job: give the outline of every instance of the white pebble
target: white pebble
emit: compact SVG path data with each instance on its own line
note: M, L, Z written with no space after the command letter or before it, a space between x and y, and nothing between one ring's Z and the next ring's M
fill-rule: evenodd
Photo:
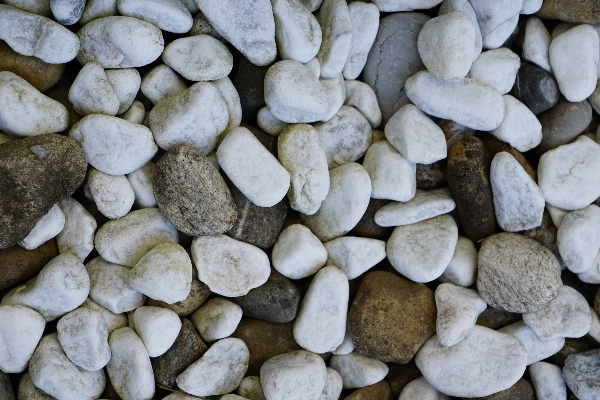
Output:
M35 226L25 238L18 242L19 245L27 250L31 250L35 249L47 241L57 236L63 230L65 223L65 215L57 205L54 205L47 214L42 217Z
M313 57L309 62L303 64L317 79L320 77L320 65L319 61L317 57Z
M376 359L354 352L346 355L333 355L330 360L331 368L335 369L341 376L343 380L343 389L360 388L374 384L382 380L388 373L389 369L386 364Z
M582 273L577 274L578 278L583 282L594 284L600 283L600 250L594 260L591 267L586 271Z
M65 217L65 223L63 228L56 238L60 254L70 253L76 255L82 262L89 255L94 248L94 235L97 227L97 223L93 216L77 201L69 197L61 200L57 203Z
M182 92L186 90L187 86L180 76L168 66L164 64L160 64L146 73L142 79L140 88L143 94L154 104L156 104L168 96Z
M409 225L447 213L455 209L456 204L450 195L441 191L426 191L417 189L414 196L409 201L403 202L391 202L380 208L375 214L374 220L377 225L384 227Z
M141 77L136 68L127 68L125 69L114 69L105 71L108 81L113 87L117 95L119 106L117 114L121 114L128 110L132 105L140 88L141 82Z
M558 249L563 260L569 270L576 273L581 273L585 272L591 268L600 249L600 208L593 204L586 208L568 213L564 218L558 229L557 236Z
M92 168L88 175L88 186L98 209L102 214L108 218L113 219L122 217L130 211L135 199L135 195L132 187L127 179L124 175L109 175Z
M545 341L540 340L537 336L522 320L497 330L499 332L506 333L515 337L520 340L527 350L527 366L547 358L557 353L563 347L565 340L563 337Z
M365 66L369 52L375 40L379 26L379 22L380 14L378 9L374 4L358 1L348 3L348 10L352 25L352 39L348 56L344 66L343 73L345 79L357 79Z
M182 325L181 321L175 312L165 308L157 307L144 306L136 309L133 317L136 331L143 342L147 350L150 357L157 357L162 355L172 346L180 332Z
M538 362L529 366L529 373L537 398L547 400L563 400L567 398L567 392L565 383L562 376L562 371L560 367L546 362Z
M243 313L241 307L223 298L213 298L204 304L189 317L191 321L204 341L208 342L212 342L229 337L236 329L242 317Z
M274 268L280 273L290 279L301 279L314 274L320 270L325 264L327 260L327 251L319 239L306 226L299 224L294 224L285 228L280 234L273 248L271 257Z
M569 211L558 208L553 206L548 203L546 203L546 207L551 217L553 223L556 228L559 228L564 218L569 212Z
M410 161L400 153L386 140L381 140L371 145L368 150L364 158L363 165L369 174L372 188L371 197L378 199L386 199L398 201L409 201L415 196L416 186L416 164Z
M153 176L156 164L150 161L142 167L128 174L127 177L135 195L135 199L134 204L140 208L156 207L157 203L153 191Z
M121 328L127 326L127 318L125 314L116 314L111 311L88 298L79 308L87 307L100 313L106 325L109 334L116 329Z
M349 354L354 351L355 347L351 334L346 330L346 332L344 338L342 342L332 353L332 354L339 355L344 355Z
M537 65L548 72L552 73L549 56L549 49L551 41L551 36L540 18L532 16L528 18L525 30L525 34L522 47L523 51L522 55L523 59Z
M81 25L85 25L94 20L97 19L110 16L114 16L118 14L117 5L117 0L86 0L86 4L79 22Z
M376 96L373 90L369 85L357 80L345 80L346 97L344 103L344 104L356 108L369 122L372 128L378 127L381 123L382 115L377 100Z
M482 53L473 64L469 73L469 77L479 81L484 84L490 86L498 91L502 94L506 94L512 89L521 63L518 55L506 48L502 48L494 50L489 50Z
M522 0L505 0L494 2L488 2L484 0L472 0L471 4L476 14L483 39L483 44L484 48L495 48L501 46L512 32L517 24L519 14L522 7ZM486 42L486 36L492 36L494 43L490 43L490 38L487 38L487 45Z
M175 33L186 33L191 29L193 21L191 14L182 1L178 0L118 0L117 3L118 12L122 15L138 18L149 22L157 26L162 30Z
M81 17L86 3L85 0L49 0L50 8L55 19L59 24L67 26L72 25L78 22Z
M104 114L113 116L117 114L120 106L116 91L109 81L105 72L101 65L95 62L91 62L83 66L79 72L69 90L68 98L76 112L84 116L90 114Z
M441 4L438 14L439 16L455 11L461 11L465 12L473 24L474 32L473 51L472 55L473 55L472 61L475 61L481 53L482 49L482 37L478 22L477 17L473 8L468 0L444 0Z
M301 63L306 63L316 56L321 45L322 37L321 29L316 18L303 5L299 0L273 0L272 2L275 25L275 38L279 55L283 59L295 60Z
M229 118L227 126L221 135L229 133L233 129L241 125L240 124L242 119L242 111L240 98L236 88L235 87L229 77L225 77L215 81L213 83L219 90L223 99L226 103L229 115Z
M327 264L337 266L346 273L348 279L351 280L356 278L386 258L385 246L385 242L381 240L358 237L346 236L338 238L325 243L325 247L328 255Z
M523 0L522 10L521 8L520 14L527 15L533 14L540 10L541 6L542 6L543 0Z
M319 80L325 91L327 98L328 110L324 117L320 120L324 122L328 121L335 116L344 104L346 96L346 91L343 76L341 72L338 76L330 79L322 78Z
M45 326L45 321L43 316L39 313L31 308L20 305L0 305L0 371L7 373L19 373L25 370L42 336Z
M326 368L327 373L325 385L321 394L318 400L338 400L343 389L343 381L339 373L332 368L328 367Z
M532 113L528 107L510 95L503 95L506 108L506 115L499 127L489 132L494 136L510 145L522 153L532 149L540 144L542 140L542 126L536 116Z
M124 113L120 115L120 118L132 123L137 124L143 124L144 120L146 117L146 111L144 105L139 100L134 100L132 104L129 109L127 109Z
M373 3L378 6L379 10L383 12L413 11L419 9L429 9L434 7L440 3L440 0L374 0Z
M243 397L247 398L251 400L266 400L263 391L262 385L260 381L260 377L256 376L246 376L240 383L238 389L238 393Z
M218 40L208 35L196 35L194 36L177 39L166 46L162 54L162 60L169 66L185 78L194 81L209 81L222 79L227 76L231 72L233 65L233 56L227 47Z
M478 263L478 253L473 242L469 239L459 235L454 253L450 262L442 274L438 279L442 282L446 282L465 287L470 287L475 283L476 279Z
M420 377L408 383L403 389L398 400L410 400L414 399L427 400L449 400L448 396L440 392L430 385L424 377Z
M321 46L317 55L320 65L322 78L333 78L342 72L350 52L352 41L352 22L347 4L345 0L324 0L320 8L318 20L323 34Z
M33 385L30 374L27 371L22 377L19 384L18 391L18 398L25 400L54 400L54 398L49 396Z
M278 119L269 111L268 107L265 106L260 109L257 115L257 124L259 128L270 135L275 136L279 136L283 129L289 125L289 124Z

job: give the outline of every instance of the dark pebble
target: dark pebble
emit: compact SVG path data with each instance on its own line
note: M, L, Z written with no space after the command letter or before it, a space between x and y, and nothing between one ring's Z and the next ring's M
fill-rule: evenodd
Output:
M413 358L412 360L405 364L388 363L389 371L387 378L390 384L395 399L398 398L402 390L410 382L422 376L422 375Z
M507 152L511 154L525 170L530 177L537 183L537 173L523 154L506 143L486 132L478 132L476 137L480 139L488 150L491 159L493 159L498 152Z
M394 227L382 227L376 224L374 220L375 213L381 208L390 202L389 200L370 198L367 209L358 223L353 229L349 235L354 235L367 238L380 239L389 235L392 231Z
M10 288L31 278L38 274L40 271L48 262L59 254L57 244L54 238L33 250L26 250L19 245L15 245L6 249L0 249L0 290Z
M522 378L521 378L511 387L507 389L491 395L483 397L476 399L483 400L536 400L535 393L533 387L530 382Z
M430 164L416 164L416 182L417 188L426 190L438 188L447 185L447 177L446 173L447 167L447 163L445 159L443 159Z
M232 81L239 95L242 109L242 121L251 124L256 124L256 117L259 110L266 105L264 94L264 79L267 71L270 66L256 66L242 56L238 68Z
M523 61L517 75L511 94L527 106L536 115L537 115L555 106L561 97L558 86L553 76L538 66L524 62Z
M10 380L8 375L0 371L0 399L3 400L14 400L16 399L14 393Z

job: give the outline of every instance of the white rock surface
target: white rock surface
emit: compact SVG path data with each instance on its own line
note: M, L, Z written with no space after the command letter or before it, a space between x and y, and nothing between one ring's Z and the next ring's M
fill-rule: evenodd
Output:
M106 222L98 231L95 238L95 245L98 252L106 261L132 267L149 251L161 242L169 242L178 243L179 233L158 208L145 208L128 213L125 217Z
M289 125L288 123L281 121L275 117L273 115L266 106L260 109L257 115L257 124L259 128L270 135L275 136L279 136L283 129Z
M480 297L476 290L468 289L448 283L443 283L435 289L435 298L437 310L436 329L438 340L443 346L452 346L458 343L466 337L471 331L475 325L478 315L486 309L487 305L484 300Z
M192 242L191 251L192 259L198 271L198 279L207 284L212 292L228 297L244 296L252 289L260 286L266 282L270 274L270 264L267 255L260 249L252 245L234 239L222 234L212 236L196 237Z
M388 258L393 267L403 275L415 282L426 283L438 278L445 270L452 258L458 237L458 229L456 223L452 217L446 214L413 224L396 227L387 243L386 249Z
M565 339L561 337L556 339L544 341L540 340L537 336L522 320L497 330L500 332L515 336L525 346L527 353L527 366L547 358L557 353L564 346Z
M168 242L163 242L156 246L142 257L129 272L128 284L134 289L155 300L171 304L185 300L190 293L192 281L192 264L189 256L183 247L176 243Z
M374 384L382 380L388 374L389 368L385 363L370 357L365 356L355 352L344 355L333 355L330 360L331 368L335 369L342 377L344 389L360 388Z
M29 13L40 15L47 17L51 16L50 0L5 0L4 3L11 6Z
M81 25L85 25L94 20L97 19L110 16L114 16L118 14L117 5L117 0L86 0L86 5L82 14L80 21L79 21Z
M541 8L543 1L544 0L523 0L522 10L521 8L520 14L528 15L536 13Z
M92 215L78 202L71 198L66 198L61 200L57 203L65 217L65 223L63 228L56 238L58 247L61 254L69 253L73 254L83 261L94 248L94 236L97 225L96 221Z
M325 243L325 247L327 251L327 264L336 266L346 273L348 281L354 279L361 275L384 259L386 258L385 246L385 242L381 240L349 236L345 236Z
M344 104L356 108L369 122L372 128L377 128L381 123L382 115L378 104L376 95L371 87L365 83L357 80L345 80L346 97L344 103Z
M459 235L454 253L450 262L438 280L460 286L469 287L475 283L476 279L478 263L478 253L473 242L469 239Z
M243 397L247 398L251 400L266 400L263 391L262 385L259 376L246 376L240 383L238 390L239 395Z
M266 399L280 399L293 400L318 399L325 386L327 375L327 371L325 363L321 357L313 353L303 350L300 350L283 354L271 358L264 362L260 370L260 379Z
M410 400L414 399L427 400L449 400L449 396L446 395L440 392L430 385L424 377L420 377L408 383L403 389L398 400Z
M591 267L586 271L582 273L577 274L578 278L583 282L594 284L600 284L600 250L594 260Z
M162 61L186 79L194 81L209 81L222 79L227 76L231 72L233 65L233 56L227 47L218 40L208 35L196 35L177 39L166 46L162 54Z
M529 375L531 379L531 382L535 390L537 398L549 400L563 400L567 398L566 384L565 383L562 376L562 371L560 367L546 362L538 362L529 366Z
M354 163L349 163L330 170L330 190L318 211L313 215L300 215L304 223L321 241L328 241L341 236L353 229L360 220L367 209L371 192L371 183L368 173L361 165Z
M328 257L327 251L319 239L306 226L299 224L292 224L284 229L280 234L273 248L271 257L274 268L280 273L290 279L301 279L314 274L325 265Z
M592 321L590 331L588 332L588 336L594 340L595 342L600 343L600 318L596 312L593 306L590 306L590 310L591 318Z
M408 202L391 202L380 208L375 214L374 220L377 225L384 227L409 225L447 213L455 209L456 204L450 195L442 191L428 191L417 189L414 196Z
M155 382L152 368L149 356L142 340L138 337L133 329L126 327L115 330L109 337L109 344L113 355L106 368L112 384L119 396L124 399L152 399L155 391Z
M278 203L286 194L290 186L290 175L278 161L247 128L240 127L232 130L218 147L217 154L219 165L239 190L253 203L261 207L271 207Z
M81 16L86 3L85 0L50 0L49 3L54 19L62 25L69 26L67 25L72 25L78 22Z
M145 165L157 152L158 148L149 129L142 125L133 124L120 118L96 114L86 116L71 128L69 137L80 143L84 150L88 162L97 169L107 174L114 175L125 175Z
M42 336L45 326L45 321L43 316L38 312L28 307L20 305L0 305L0 371L7 373L19 373L25 370Z
M599 59L600 44L598 34L592 26L584 24L569 30L553 39L549 48L549 55L550 63L560 91L568 101L577 102L584 100L594 92L598 75L597 71Z
M114 116L118 113L120 104L115 89L108 80L107 76L102 66L95 62L91 62L83 66L79 72L69 90L68 98L76 112L84 116L90 114L102 114Z
M473 64L469 73L469 77L476 80L497 90L502 94L508 93L512 88L514 84L518 70L521 64L519 56L507 48L502 48L494 50L489 50L482 53Z
M57 205L54 205L47 214L42 217L26 237L22 240L18 242L19 245L27 250L31 250L35 249L47 241L55 237L63 230L65 223L65 215Z
M517 20L523 4L522 0L504 0L492 3L482 0L473 0L471 3L477 17L484 43L483 42L484 47L491 48L490 46L486 46L486 36L491 34L498 29L502 30L501 26L511 20L516 16ZM514 29L516 22L508 30L507 28L508 33L504 39L495 47L499 47L508 37Z
M273 0L272 2L275 25L275 38L279 55L283 59L295 60L301 63L306 63L316 56L321 45L322 37L321 28L316 18L306 8L299 0Z
M600 196L600 175L596 173L600 168L600 145L583 135L575 141L544 153L540 159L538 167L538 185L544 194L547 203L556 207L566 210L577 210L586 207Z
M133 317L136 331L144 344L150 357L157 357L162 355L172 346L180 332L182 325L181 321L178 316L174 311L160 307L143 306L136 309Z
M409 201L415 196L416 188L416 164L409 160L386 140L381 140L371 145L367 151L363 162L363 166L369 174L371 182L371 197L378 199L386 199L398 201Z
M141 77L136 68L127 68L125 69L114 69L105 71L108 81L113 87L117 95L119 102L119 106L117 114L121 114L128 110L132 105L140 88L141 82Z
M164 64L160 64L149 71L143 77L140 88L143 94L154 104L156 104L168 96L182 92L186 90L187 86L180 76L168 66Z
M347 332L347 329L345 334L344 339L340 345L332 353L332 354L339 355L344 355L349 354L354 351L355 347L352 337L348 331Z
M230 336L234 332L242 318L243 312L240 306L230 301L223 298L213 298L202 305L202 307L193 313L190 317L191 322L192 322L204 341L209 342L213 342Z
M551 36L540 18L532 16L528 18L525 30L525 34L522 47L523 51L522 55L523 59L537 65L548 72L552 72L549 56L549 49L551 41Z
M482 37L476 15L469 1L470 0L444 0L441 4L438 14L439 16L455 11L462 11L467 14L473 25L474 30L473 53L472 61L476 61L482 50Z
M54 398L46 394L34 386L31 380L31 376L27 371L22 377L19 384L18 391L18 398L25 400L54 400Z
M568 213L564 218L558 229L557 236L557 241L558 249L563 260L566 265L572 272L581 273L588 271L593 265L600 249L600 207L593 204L585 208Z
M569 211L558 208L546 203L546 207L551 217L553 223L556 228L559 228L564 218L569 212Z
M345 79L356 79L362 71L366 63L369 52L375 40L379 25L380 14L376 5L369 3L358 1L348 3L348 10L352 25L352 37L349 54L344 66L343 73Z
M419 9L429 9L435 6L440 3L440 0L374 0L373 3L378 6L379 10L383 12L411 11Z
M341 72L338 76L330 79L322 78L319 81L325 90L327 98L328 110L324 117L320 121L326 122L335 116L344 104L346 97L346 92L343 75Z
M318 400L338 400L340 396L341 392L343 388L343 381L339 373L332 368L328 367L326 368L327 373L325 385L321 394L318 398Z
M116 314L111 311L88 298L80 307L81 308L87 307L100 313L106 325L109 335L113 331L119 328L126 327L128 322L126 314Z
M140 168L128 174L127 178L134 192L135 198L134 203L138 208L156 207L157 203L153 191L153 176L156 164L150 161Z
M191 29L193 21L191 13L181 0L117 0L117 8L120 14L141 19L151 23L157 26L162 30L174 33L186 33Z
M324 0L319 11L318 20L323 34L321 46L317 55L321 68L321 78L333 78L342 72L349 55L352 43L352 20L345 0Z
M9 71L0 71L0 104L0 130L15 137L23 137L34 136L46 133L53 133L60 132L68 128L69 118L67 110L62 104L48 97L41 93L24 79ZM5 6L0 4L0 8Z
M192 364L182 373L177 378L177 385L186 392L198 396L205 396L226 394L236 389L239 385L244 376L247 369L250 355L247 346L241 339L233 338L228 338L219 341L212 345L200 359Z
M321 69L319 61L316 57L312 58L308 63L304 63L304 66L309 69L309 71L317 78L321 77L320 76L320 69Z
M103 368L109 361L111 357L111 352L108 343L108 329L101 313L87 307L83 307L72 311L61 318L57 324L57 328L58 340L63 350L67 356L75 365L88 371L97 371Z
M490 132L494 136L503 141L509 144L520 152L525 152L532 149L540 144L542 140L542 128L541 124L535 115L531 112L529 108L511 95L504 95L503 98L505 102L506 110L506 115L500 126Z
M221 135L221 137L240 125L242 118L242 111L240 98L236 88L228 76L213 82L220 92L223 99L227 106L229 117L227 126Z
M130 211L135 199L135 194L127 178L123 175L108 175L92 167L89 172L87 182L91 193L98 209L103 215L110 219L120 218L124 216Z

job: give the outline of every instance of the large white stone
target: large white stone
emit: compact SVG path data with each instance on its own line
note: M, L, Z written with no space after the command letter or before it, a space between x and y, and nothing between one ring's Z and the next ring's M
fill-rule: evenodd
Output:
M506 107L506 115L500 126L490 132L494 136L510 145L522 153L532 149L540 144L542 140L542 128L541 124L535 115L531 112L529 108L512 96L508 95L503 96Z
M348 279L351 280L356 278L386 258L385 246L385 242L381 240L360 237L344 236L325 243L325 247L327 251L327 264L337 266L346 273Z
M507 48L502 48L494 50L489 50L482 53L473 64L469 73L469 77L489 86L497 90L502 94L506 94L512 89L521 63L519 56Z
M344 103L344 104L356 108L369 122L372 128L376 128L381 124L382 116L380 108L375 93L371 87L367 84L358 80L345 80L346 97Z
M116 314L111 311L88 298L80 307L81 308L87 307L100 313L106 325L109 335L113 331L119 328L126 327L128 324L127 316L124 314Z
M375 40L379 26L379 22L380 14L378 8L373 4L359 1L355 1L348 4L348 10L352 25L352 38L348 57L345 63L343 71L344 78L349 80L358 78L366 63L369 52Z
M191 29L193 21L191 14L181 0L117 0L117 8L120 14L126 16L135 17L149 22L157 26L164 31L182 34L187 32Z
M537 336L522 320L497 330L500 332L515 336L525 347L527 352L527 366L547 358L559 352L563 346L565 341L564 337L554 339L545 341L540 340Z
M375 214L374 220L377 225L384 227L409 225L447 213L455 209L456 204L450 195L442 191L426 191L417 189L414 196L408 202L391 202L380 208Z
M326 368L327 373L325 385L321 394L317 400L338 400L343 389L343 381L339 373L332 368L328 367Z
M523 51L522 55L523 59L537 65L548 72L552 73L549 56L549 49L551 41L551 36L540 18L534 16L530 16L527 21L523 43L522 47Z
M54 205L47 214L42 217L35 226L25 238L18 242L20 246L21 246L27 250L31 250L35 249L47 241L55 237L63 230L65 223L65 215L57 205Z
M279 136L285 127L287 127L289 124L278 119L269 111L268 107L264 106L259 111L257 115L257 124L259 128L270 135L275 136Z
M127 178L134 192L135 196L134 204L141 208L156 207L157 203L153 191L153 177L156 165L156 164L150 161L142 167L128 174Z
M160 64L149 71L143 76L140 88L142 92L153 104L157 104L163 99L171 95L185 91L187 86L181 77L168 66L164 64Z
M558 229L557 236L557 241L558 249L563 260L566 265L572 272L579 273L583 273L589 270L593 265L600 249L600 208L593 204L585 208L568 213L564 218Z
M117 0L86 0L85 8L84 9L80 20L79 21L81 25L85 25L94 20L97 19L109 16L114 16L118 14L117 5Z
M136 309L133 316L135 328L136 332L142 340L147 350L150 357L157 357L163 355L173 344L178 336L182 326L181 320L174 311L160 307L144 306Z
M213 298L204 304L190 316L190 320L198 331L204 341L209 342L213 342L230 336L236 329L242 317L243 313L242 308L238 305L230 301L223 298Z
M28 307L20 305L0 305L0 371L7 373L19 373L25 370L42 336L45 326L45 321L43 316L38 312Z
M141 77L136 68L123 68L121 69L114 69L105 71L108 81L113 87L117 95L117 98L119 102L119 106L117 114L121 114L128 110L131 107L140 88L141 82Z
M459 286L468 287L472 286L476 280L478 264L478 253L473 242L469 239L459 235L454 253L450 262L442 274L438 279L442 282L452 283Z
M344 355L332 355L330 362L331 368L335 369L341 376L343 381L343 387L346 389L359 388L375 384L385 378L389 371L389 367L383 362L370 357L365 356L355 352Z
M475 325L478 315L486 309L487 305L479 295L476 290L468 289L448 283L443 283L435 289L435 297L437 310L436 331L440 343L444 346L452 346L458 343L466 337L471 331Z
M88 186L94 201L99 211L108 218L113 219L123 217L130 211L135 199L135 194L127 178L123 175L108 175L92 167L88 174Z
M79 72L69 90L68 98L76 112L81 115L96 114L104 114L113 116L118 113L120 104L117 94L114 88L108 80L106 73L101 65L95 62L91 62L83 66Z
M65 217L65 223L63 228L56 238L58 247L61 254L69 253L73 254L83 261L94 248L94 236L97 226L96 219L78 202L70 197L61 200L57 203Z
M283 275L291 279L301 279L314 274L325 265L328 256L327 251L319 239L306 226L299 224L292 224L284 229L280 234L272 250L271 258L274 268Z
M352 22L346 1L344 0L324 0L319 11L318 20L323 33L321 46L317 55L321 68L321 78L333 78L343 71L346 62L351 49L352 39Z
M316 56L321 45L322 37L321 28L317 20L305 6L298 0L273 0L272 2L275 25L275 37L279 54L282 59L288 59L297 61L301 63L306 63Z
M242 111L240 97L236 88L229 77L225 77L213 82L219 90L223 99L227 106L229 116L227 125L225 129L221 134L220 138L229 133L233 129L240 125L242 118Z
M529 375L538 399L555 400L563 400L567 398L567 394L566 385L563 379L561 367L545 362L538 362L529 366Z
M346 90L342 72L336 77L328 79L324 78L320 78L319 81L325 90L327 98L328 110L326 114L322 117L321 121L326 122L333 118L344 104L346 96Z
M473 61L475 61L479 56L482 50L482 37L476 15L469 1L470 0L444 0L441 4L438 15L443 15L455 11L462 11L466 13L471 21L474 29L473 52Z

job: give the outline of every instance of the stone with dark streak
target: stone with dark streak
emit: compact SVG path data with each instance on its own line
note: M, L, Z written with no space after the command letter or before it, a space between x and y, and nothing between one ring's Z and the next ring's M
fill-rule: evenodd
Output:
M15 245L5 249L0 249L0 290L10 288L37 275L48 262L59 254L58 247L54 238L43 244L34 250L26 250L19 245Z

